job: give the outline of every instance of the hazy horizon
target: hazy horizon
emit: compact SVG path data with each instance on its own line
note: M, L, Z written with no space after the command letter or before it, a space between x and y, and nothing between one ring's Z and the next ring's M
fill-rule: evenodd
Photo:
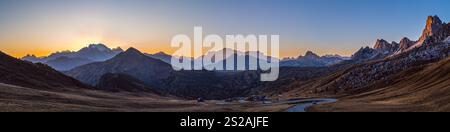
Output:
M449 21L450 9L445 6L450 5L449 0L386 0L368 1L352 0L344 2L329 0L301 0L297 1L283 0L247 0L243 1L233 0L222 1L218 0L211 1L205 0L179 1L175 0L156 0L152 1L136 0L123 1L117 0L68 0L64 1L54 0L21 0L0 0L0 50L16 57L22 57L28 54L34 54L38 56L46 56L54 52L67 50L76 51L89 44L102 43L112 48L119 47L125 48L134 47L146 53L166 52L171 55L176 49L169 46L172 37L177 34L183 34L192 35L194 26L202 26L205 34L218 34L222 36L229 34L280 34L281 57L295 57L303 54L309 50L321 55L334 54L349 56L360 48L373 45L378 38L398 42L403 36L415 40L419 38L428 15L437 15L445 22Z

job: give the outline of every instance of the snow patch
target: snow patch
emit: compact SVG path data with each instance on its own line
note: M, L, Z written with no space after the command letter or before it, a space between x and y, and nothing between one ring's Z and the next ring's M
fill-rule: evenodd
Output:
M448 37L443 41L446 43L450 43L450 36Z
M111 50L110 49L104 45L102 44L93 44L89 45L89 48L96 49L102 52L107 51Z

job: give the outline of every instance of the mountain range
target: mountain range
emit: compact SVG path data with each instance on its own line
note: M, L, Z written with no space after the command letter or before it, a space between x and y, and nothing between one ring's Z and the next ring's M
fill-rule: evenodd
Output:
M163 52L157 52L159 53L152 54L144 53L145 55L150 57L153 58L158 59L169 64L171 64L171 62L172 56Z
M148 85L157 86L161 86L161 80L167 78L173 70L172 69L171 65L160 60L149 57L134 48L130 48L125 51L110 59L103 62L98 62L92 63L77 67L64 73L75 78L87 84L94 86L98 84L102 76L109 73L118 74L126 74L140 80Z
M50 90L58 90L61 88L65 88L69 87L76 88L91 88L91 87L82 83L77 80L63 74L57 71L46 65L38 63L39 64L34 64L30 62L20 60L10 56L0 51L0 83L11 84L25 87L45 89Z
M141 87L137 89L150 88L154 91L161 91L161 92L187 98L192 98L201 97L209 99L220 99L227 98L239 95L243 95L243 91L248 85L257 81L257 76L256 72L247 72L221 73L206 71L174 71L171 65L160 60L151 57L147 54L145 54L134 48L129 48L129 49L106 61L92 63L77 67L64 73L82 82L90 85L99 87L99 89L116 91L122 88L114 88L116 84L114 82L123 82L119 84L131 81L133 82L130 84L126 84L128 88L132 84ZM250 76L243 80L242 79L246 76ZM112 82L104 80L115 80ZM246 85L238 86L241 84L246 84ZM135 87L133 91L137 90ZM123 79L123 81L118 80ZM111 88L106 86L111 86Z
M424 33L418 41L411 41L408 39L403 39L400 45L404 45L398 47L381 39L377 41L374 48L363 48L353 55L352 60L346 62L347 64L339 65L339 70L327 75L316 78L304 80L298 80L293 85L294 89L290 89L286 88L288 92L284 92L283 96L327 96L340 97L342 101L312 108L313 111L415 111L446 111L450 110L443 101L448 99L449 96L444 91L449 88L448 82L449 75L447 66L450 52L450 44L448 40L450 36L450 24L441 23L438 17L434 16L429 16ZM402 49L396 49L394 48L405 47ZM407 47L416 45L418 47ZM440 27L438 28L429 28L431 27ZM283 86L279 88L283 89Z
M395 41L390 43L383 39L378 39L373 47L374 48L365 47L367 48L362 48L351 57L355 60L368 60L381 59L389 56L393 56L404 53L427 44L427 42L426 42L430 37L435 36L442 35L437 33L446 27L446 23L442 22L438 16L429 16L427 20L425 28L421 36L417 41L413 41L408 38L404 37L406 38L401 39L399 43L395 42Z
M197 71L174 71L169 63L172 57L166 53L146 54L134 48L130 48L124 51L119 48L111 49L102 44L90 45L76 52L69 51L54 53L47 57L37 57L30 55L19 60L0 51L0 83L35 89L55 91L65 94L64 90L73 89L99 90L86 92L90 94L94 93L109 97L116 93L148 93L154 96L162 96L171 95L186 99L192 99L199 98L221 100L239 97L264 96L274 101L279 100L289 100L299 98L319 98L328 97L341 99L336 103L315 106L310 110L319 111L349 111L346 106L356 111L450 111L449 95L445 92L450 88L448 79L450 75L448 69L450 49L450 24L444 23L436 16L429 16L421 37L414 41L405 37L398 42L389 42L383 39L378 39L372 47L364 47L353 54L351 58L334 55L320 56L310 51L303 56L281 60L280 74L278 80L271 82L259 82L259 76L262 71L244 71L222 72L201 70ZM237 58L242 57L247 61L255 55L248 52L238 52L219 61L224 61L232 57ZM212 56L217 53L211 52L204 56ZM86 103L98 107L103 105ZM85 90L76 97L86 94ZM222 49L226 52L231 52L231 49ZM257 51L258 56L264 56ZM262 58L257 61L267 61ZM126 103L121 102L126 108ZM127 103L136 103L132 101Z
M338 55L331 55L319 56L311 51L307 51L305 55L304 56L300 56L296 58L287 58L283 59L280 63L280 66L285 67L325 67L340 63L341 62L345 60L347 60L350 58L340 56Z
M29 62L37 63L37 62L46 64L55 69L59 71L66 71L76 67L79 66L90 63L94 62L98 62L107 60L124 51L119 47L112 49L108 48L106 45L102 44L91 44L87 47L85 47L76 52L72 51L67 51L52 53L51 55L44 57L37 57L34 55L28 55L24 57L22 57L22 60L31 61Z

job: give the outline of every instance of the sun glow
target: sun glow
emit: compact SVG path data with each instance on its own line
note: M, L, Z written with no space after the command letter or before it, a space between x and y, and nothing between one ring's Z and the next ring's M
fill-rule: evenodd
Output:
M73 44L76 48L78 48L86 46L86 44L96 44L104 42L102 41L104 40L100 37L91 37L89 38L81 38L75 41Z

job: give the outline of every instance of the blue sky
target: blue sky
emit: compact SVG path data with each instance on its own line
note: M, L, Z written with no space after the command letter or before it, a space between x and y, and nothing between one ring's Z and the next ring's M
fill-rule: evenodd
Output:
M310 50L323 54L335 54L350 55L362 46L372 46L376 39L381 38L391 41L398 41L403 37L417 39L421 33L428 15L439 15L443 21L448 22L450 18L450 0L444 0L0 0L0 43L0 50L19 56L29 53L43 55L59 50L76 50L90 43L102 42L111 46L134 47L150 53L161 51L170 53L176 50L169 47L170 39L177 34L192 34L194 26L203 26L204 33L211 33L223 35L230 34L279 34L281 41L281 56L296 56Z

